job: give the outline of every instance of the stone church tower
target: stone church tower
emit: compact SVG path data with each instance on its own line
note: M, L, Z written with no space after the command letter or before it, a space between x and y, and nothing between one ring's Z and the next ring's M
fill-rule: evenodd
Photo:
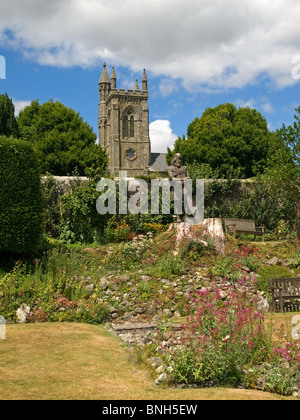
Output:
M109 158L109 170L112 175L118 175L120 170L127 171L128 176L136 176L148 174L148 169L151 163L151 149L149 133L149 123L148 92L147 79L145 69L142 80L142 91L140 91L138 81L136 81L134 90L129 89L126 91L122 89L117 90L116 85L116 74L113 66L111 76L109 79L105 62L99 84L99 90L100 96L98 126L99 130L99 143L106 151Z

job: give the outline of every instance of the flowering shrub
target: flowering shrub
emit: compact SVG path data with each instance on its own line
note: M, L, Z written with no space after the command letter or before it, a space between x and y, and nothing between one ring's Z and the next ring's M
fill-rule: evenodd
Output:
M145 223L144 222L143 227L146 231L152 232L153 234L165 232L168 229L169 225L165 225L157 223Z
M263 314L256 309L255 285L244 278L235 285L230 284L224 280L220 287L214 281L209 288L191 293L186 296L186 308L188 315L187 322L175 331L162 332L158 334L159 344L158 350L161 354L167 372L175 383L195 383L203 385L227 385L250 384L247 370L255 366L263 366L267 363L274 363L280 357L291 366L299 356L295 347L291 350L292 345L286 346L276 350L272 348L271 333L266 329Z
M58 295L56 301L54 302L54 306L58 308L63 308L67 310L71 310L77 307L77 302L70 301L70 300L63 296Z
M109 313L109 309L108 305L104 302L98 300L96 296L92 296L87 300L82 300L79 304L74 315L74 320L77 322L83 322L93 324L100 324L104 322L108 313Z
M131 228L124 219L119 221L116 217L117 216L112 216L108 221L106 226L105 227L104 231L104 235L107 241L110 242L119 242L126 241L128 238Z
M228 279L235 281L239 279L247 273L250 272L257 272L264 260L264 256L261 254L257 248L253 248L249 245L242 245L238 250L234 250L233 253L228 254L224 256L218 258L210 269L210 273L212 276L225 277Z
M267 362L248 368L245 372L243 384L249 388L259 388L264 391L277 393L283 395L291 395L294 390L298 390L300 387L300 371L296 364L286 363L281 363L275 358Z
M119 266L126 269L132 267L133 264L141 264L143 260L145 252L148 252L149 246L152 242L152 233L149 231L147 235L143 235L141 234L134 237L133 240L122 245L120 251L119 256Z
M237 262L237 267L241 269L246 268L251 271L255 271L258 269L262 262L264 258L256 247L253 248L249 245L242 245L239 249L235 251L234 256L234 258Z
M37 308L30 312L27 318L27 322L31 323L46 322L48 321L48 314L40 307Z

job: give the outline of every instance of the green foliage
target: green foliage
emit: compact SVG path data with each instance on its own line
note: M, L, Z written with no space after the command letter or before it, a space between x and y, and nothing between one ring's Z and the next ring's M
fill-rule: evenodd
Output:
M159 273L162 277L168 277L166 278L176 275L182 275L185 271L186 267L185 263L181 258L180 256L176 256L172 254L169 254L164 258L160 260L160 264L158 265Z
M50 237L57 238L59 235L59 228L61 217L60 197L63 195L63 189L55 180L54 176L47 174L42 181L42 190L44 201L44 226L45 234Z
M257 302L254 293L255 288L253 284L244 280L238 282L228 287L225 279L223 284L212 282L209 288L189 293L186 297L186 309L188 316L186 322L177 329L162 325L156 339L156 348L163 361L163 364L173 383L197 384L201 386L245 386L251 388L258 388L258 381L262 383L261 388L266 391L275 392L285 395L291 395L300 378L297 368L299 357L299 344L286 341L283 345L273 341L272 332L265 320L264 316L257 308Z
M13 269L0 279L0 314L8 320L17 321L16 311L23 305L29 306L30 312L27 322L56 322L67 321L72 322L103 323L108 312L108 306L107 301L100 300L103 296L102 291L95 288L94 294L87 287L91 280L91 276L98 279L104 273L99 266L99 261L87 253L71 252L63 247L46 252L34 266L17 261Z
M264 262L264 257L258 249L250 245L244 244L238 248L222 256L217 256L214 260L212 266L208 266L207 269L209 273L212 277L226 278L231 281L236 281L242 278L250 272L257 272L258 270Z
M217 385L223 385L230 384L236 386L241 382L243 375L243 366L254 363L261 357L263 362L268 357L270 346L270 337L263 328L263 316L255 310L255 304L253 300L253 284L240 281L236 286L227 287L218 286L214 283L204 291L197 291L188 295L186 299L186 306L189 316L186 323L182 325L182 333L177 337L174 333L174 338L165 334L160 338L168 342L168 349L161 347L162 356L166 366L171 366L170 373L171 377L175 382L196 383L203 385L210 383ZM229 296L225 303L221 293L225 293Z
M266 178L268 183L281 194L281 196L288 199L290 203L294 206L294 210L297 214L297 226L296 228L298 241L300 241L300 106L296 110L295 120L292 126L287 127L283 124L282 128L276 131L276 133L272 138L271 148L268 163L268 169L266 173Z
M131 230L131 227L127 224L125 219L121 220L118 220L116 216L114 214L107 222L107 223L104 229L104 237L107 242L118 242L127 241L128 239L129 234Z
M116 271L126 271L130 269L140 268L143 264L146 255L149 251L150 246L152 243L149 238L151 235L143 236L145 235L137 235L132 241L126 242L121 243L107 258L106 263L107 267ZM113 233L110 234L113 235Z
M295 365L290 365L287 363L282 363L282 361L275 360L273 361L264 363L258 366L253 366L245 371L244 383L247 388L252 388L256 387L257 382L261 381L261 389L266 392L276 393L282 395L292 395L294 389L297 389L297 385L300 380L300 374Z
M147 233L149 230L153 233L159 232L165 230L163 227L168 226L173 220L172 214L168 215L169 214L162 214L154 215L150 214L139 214L135 215L131 214L124 215L124 219L131 227L133 232L140 233ZM150 201L150 196L149 199Z
M0 97L0 136L4 136L8 137L12 136L14 137L18 137L19 133L17 121L15 117L15 108L11 98L9 98L7 94L1 94Z
M36 250L40 244L42 231L43 209L43 203L41 190L39 169L37 159L30 145L23 141L12 138L0 137L0 248L1 252L29 253Z
M146 235L141 234L134 237L133 240L125 243L121 243L108 257L106 261L106 265L110 269L121 272L131 270L131 271L140 269L145 274L152 276L159 276L169 278L176 275L180 275L184 273L186 268L186 262L181 255L174 255L175 240L172 237L169 241L163 240L169 232L166 232L154 238L152 234L149 230Z
M294 231L296 216L296 212L295 208L288 197L284 196L276 189L272 188L270 184L262 176L256 178L251 181L242 181L228 177L228 179L207 181L205 184L205 218L224 217L228 217L254 220L256 226L265 226L266 231L272 233L274 238L280 237L284 237ZM281 227L284 226L284 231Z
M30 142L36 151L40 162L41 169L43 173L50 173L54 175L67 175L72 173L77 168L79 175L85 175L85 168L95 165L102 168L107 164L107 158L105 153L99 145L96 145L96 134L94 134L92 128L72 109L65 106L61 103L50 100L42 105L36 100L18 114L18 121L21 137Z
M178 138L172 151L168 149L168 163L174 154L180 152L186 165L195 163L208 165L213 171L218 170L221 176L225 175L229 170L235 169L239 169L242 177L249 178L256 174L264 171L266 158L268 151L270 134L267 126L267 122L258 111L248 108L241 108L237 109L234 105L227 103L218 106L214 108L207 108L201 117L194 120L187 128L187 137Z
M162 232L168 228L169 224L173 222L172 207L170 214L162 214L152 215L149 208L149 214L128 214L121 217L126 226L126 229L116 226L107 225L109 218L119 220L119 216L103 215L98 214L96 210L96 202L99 196L95 186L95 179L90 179L89 183L83 183L78 179L71 182L70 187L64 195L59 183L55 181L53 177L47 176L43 182L46 211L45 224L47 234L66 243L87 243L96 242L103 243L120 241L130 239L136 234L144 234L150 231L154 234ZM210 179L205 182L205 218L223 217L234 217L254 220L257 226L264 225L269 239L285 238L294 232L296 216L295 208L288 198L281 195L277 189L273 189L263 178L257 178L251 181L242 182L234 177L235 173L229 173L227 178L219 180ZM191 174L193 180L197 179L198 169L194 164L194 170ZM116 207L118 212L118 188L116 187L117 199ZM245 238L245 240L253 240L253 236ZM88 170L90 174L94 173L92 168Z
M87 186L81 185L77 185L75 188L71 186L71 190L60 198L61 208L61 221L59 229L60 232L59 239L66 243L72 244L77 242L82 243L88 243L93 242L93 236L95 233L92 227L95 203L96 203L95 191Z
M91 243L101 241L101 231L103 232L108 216L98 214L96 207L96 203L98 196L95 183L92 181L87 182L89 183L71 186L70 190L65 194L60 197L60 203L61 219L59 229L59 238L62 242L71 244L78 243Z
M261 290L265 292L269 292L270 291L270 287L269 280L272 278L291 278L295 277L294 273L288 268L283 266L273 265L267 265L263 264L257 271L258 276L257 283L257 287Z
M103 242L104 240L102 235L108 216L98 214L96 207L96 202L99 195L96 189L98 179L105 175L105 167L103 168L94 166L86 170L89 180L84 182L79 179L76 172L72 174L75 176L64 189L60 183L51 175L44 176L43 185L43 192L47 214L45 220L45 230L49 237L68 244L83 243Z

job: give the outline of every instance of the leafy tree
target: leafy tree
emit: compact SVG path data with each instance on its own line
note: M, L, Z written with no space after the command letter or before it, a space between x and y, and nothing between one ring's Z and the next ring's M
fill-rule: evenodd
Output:
M11 98L9 98L7 94L2 94L0 97L0 134L7 137L11 136L18 137L18 126L17 121L15 117L15 108Z
M42 173L49 173L55 175L69 175L76 171L80 175L84 175L86 168L95 165L100 165L102 169L105 169L107 162L106 154L100 146L95 143L97 138L92 129L74 110L65 106L61 102L50 100L42 105L36 100L19 113L18 121L21 137L30 142L37 153L40 163Z
M295 120L293 124L287 127L283 124L282 128L276 131L272 141L266 174L267 179L273 187L278 189L282 196L288 199L295 207L297 214L297 222L296 227L297 239L300 244L300 106L294 110L296 110Z
M243 177L251 177L264 171L268 150L270 134L266 121L262 115L254 109L246 108L241 108L237 109L233 104L227 103L216 107L206 109L201 118L197 118L187 127L187 137L178 138L172 151L168 148L168 162L170 162L175 153L181 153L184 161L188 166L195 163L208 165L214 170L218 170L220 176L224 175L229 171L238 169Z

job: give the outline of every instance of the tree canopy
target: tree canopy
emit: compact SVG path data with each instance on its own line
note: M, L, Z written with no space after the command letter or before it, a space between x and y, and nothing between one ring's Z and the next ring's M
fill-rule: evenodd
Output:
M295 120L293 124L287 127L283 124L282 128L276 131L276 135L273 136L270 151L268 162L268 167L266 173L267 180L273 187L279 190L283 197L287 197L294 204L297 214L297 224L296 229L298 242L300 242L300 107L296 108Z
M1 94L0 97L0 135L8 137L12 136L14 137L18 137L18 126L17 121L15 115L15 108L11 98L9 98L7 94Z
M85 168L95 166L106 167L107 159L104 151L96 142L97 137L90 126L72 109L67 107L60 102L51 100L41 105L38 100L34 100L30 105L20 112L17 120L19 127L21 137L31 143L36 152L39 159L42 173L49 173L55 175L71 175L75 171L80 175L85 175Z
M188 125L187 132L187 137L179 137L175 143L173 150L168 149L168 163L177 152L181 153L185 164L208 164L213 170L217 168L220 175L224 175L229 171L233 169L239 169L241 176L247 178L264 171L269 144L270 134L265 118L256 109L244 108L237 109L233 104L228 103L212 108L207 108L200 118L196 118L193 122Z

